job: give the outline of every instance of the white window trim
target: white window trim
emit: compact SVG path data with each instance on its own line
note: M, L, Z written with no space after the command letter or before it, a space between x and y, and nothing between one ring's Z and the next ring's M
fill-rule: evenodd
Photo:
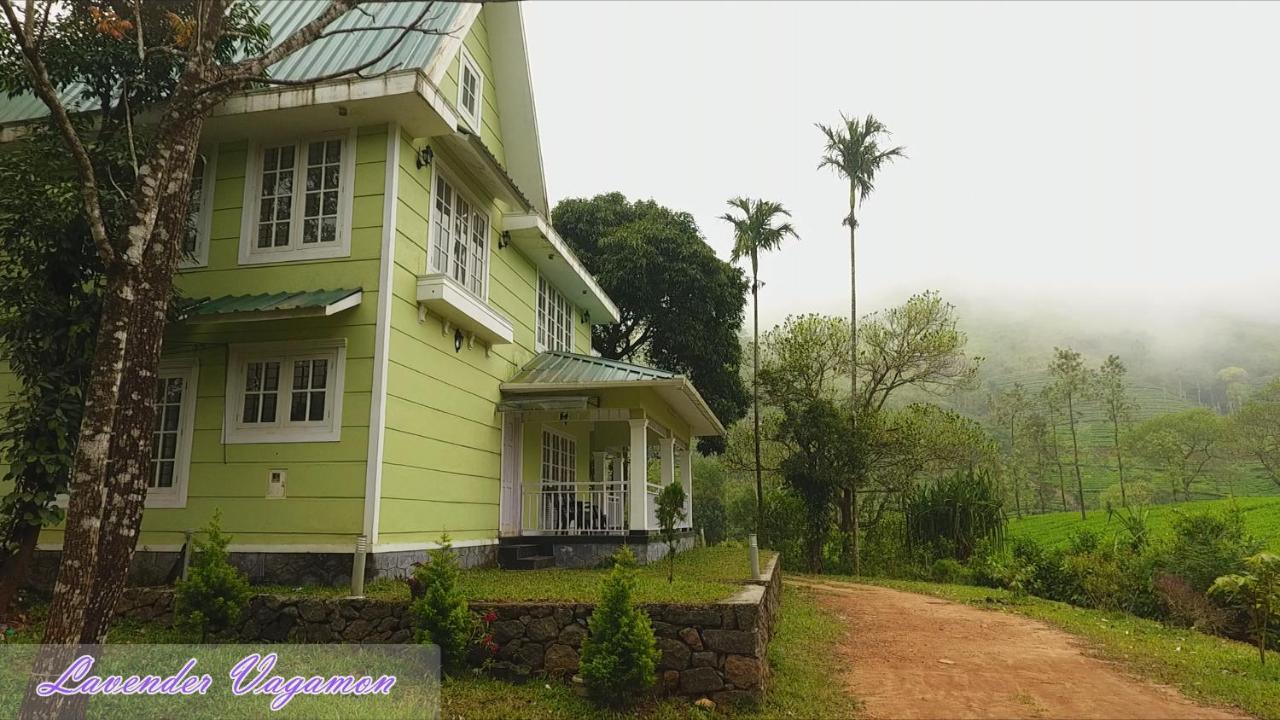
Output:
M458 116L466 121L475 132L479 133L483 116L485 76L469 51L464 46L460 48L458 78L457 76L458 91L456 102ZM476 111L473 115L467 111L463 103L463 78L464 68L468 69L477 77L476 98Z
M429 276L439 274L445 275L468 294L487 304L489 294L494 228L490 204L480 202L474 192L458 180L458 176L442 164L437 155L432 163L431 183L429 197L430 207L427 222L427 249L425 265L425 275ZM440 176L452 187L454 194L459 194L475 208L479 208L486 219L487 229L485 240L485 248L481 295L477 296L454 280L448 268L441 269L432 267L432 260L436 239L436 193L437 181Z
M198 393L198 365L194 359L161 361L157 378L182 377L184 381L183 393L180 409L180 429L175 458L173 485L169 488L148 488L144 508L185 508L187 501L196 405ZM148 473L151 468L148 462Z
M534 308L535 312L535 324L534 328L535 350L539 352L544 352L552 349L547 344L539 339L540 334L550 337L550 326L547 333L539 333L539 325L542 320L539 310L541 302L541 287L544 283L550 292L564 300L568 308L568 337L567 348L554 350L560 352L574 352L575 325L578 309L568 298L568 295L560 291L558 287L539 272L538 277L538 282L535 288Z
M577 437L549 425L544 424L541 429L543 434L550 434L572 443L573 449L571 461L574 478L573 483L578 483L578 449L579 441ZM538 472L539 488L551 482L542 476L542 468L546 447L543 441L543 437L539 435L539 457ZM563 482L560 484L571 484Z
M346 257L350 256L357 137L356 129L346 131L323 134L288 140L274 141L256 140L250 144L247 163L238 261L242 265ZM304 248L299 246L302 230L302 216L305 203L299 200L305 186L305 147L308 143L337 139L343 140L340 178L337 229L337 238L332 245ZM290 229L291 239L290 246L283 248L257 248L256 244L262 175L262 157L265 149L291 143L296 146L294 188Z
M207 267L208 263L214 195L214 187L217 175L216 169L218 146L214 145L210 147L203 147L198 151L205 159L199 215L196 220L196 250L193 257L180 252L179 261L179 269Z
M335 442L341 439L346 349L346 341L342 338L325 340L236 344L230 346L225 398L223 442L228 444ZM326 390L326 402L329 406L328 417L324 422L291 422L287 420L292 379L291 361L327 356L332 362L329 386ZM246 363L260 359L278 359L282 361L277 407L277 421L270 425L241 423L243 407Z

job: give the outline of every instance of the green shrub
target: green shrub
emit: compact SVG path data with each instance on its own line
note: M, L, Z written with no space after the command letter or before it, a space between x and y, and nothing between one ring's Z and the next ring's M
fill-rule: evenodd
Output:
M1280 625L1280 556L1267 552L1260 552L1243 560L1244 572L1217 578L1209 590L1211 596L1222 599L1224 603L1242 609L1249 619L1250 633L1258 644L1260 663L1265 664L1267 643Z
M1196 592L1206 592L1218 577L1237 573L1242 570L1242 559L1254 555L1262 546L1247 534L1239 507L1234 507L1223 512L1175 513L1172 520L1173 537L1170 543L1159 551L1158 567L1161 571L1183 578Z
M174 612L179 627L199 633L201 643L205 642L210 631L221 631L238 620L249 600L250 590L247 576L229 563L227 548L232 538L222 534L220 526L220 510L216 510L203 533L204 537L194 540L194 556L186 578L176 583Z
M917 486L904 494L902 502L906 519L907 537L912 546L937 557L949 556L960 561L968 560L978 543L984 540L997 544L1002 544L1007 523L1000 491L987 475L970 471L966 474L957 472L950 478L940 480L932 484Z
M673 582L675 559L677 552L678 524L687 518L685 508L686 496L682 484L677 481L669 484L660 490L655 500L656 508L656 514L660 527L661 535L667 547L668 573L668 583Z
M580 671L590 698L603 705L624 705L649 690L655 682L655 668L660 655L648 616L633 603L636 584L635 556L624 546L615 556L614 568L603 584L601 598L589 621L589 635L583 643Z
M421 643L434 643L440 647L442 666L447 672L453 673L464 667L466 655L478 630L477 623L469 610L466 599L459 586L460 569L449 538L446 534L441 539L441 547L430 551L430 562L416 568L413 575L414 599L410 606L410 612L415 624L417 641Z
M952 558L943 558L934 562L930 568L930 579L935 582L950 584L971 584L972 578L967 568L958 561Z

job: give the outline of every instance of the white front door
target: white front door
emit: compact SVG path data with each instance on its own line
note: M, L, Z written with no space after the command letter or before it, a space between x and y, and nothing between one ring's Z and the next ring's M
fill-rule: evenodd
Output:
M504 536L514 536L520 533L522 432L522 422L516 413L506 413L503 420L501 482L500 515L500 534Z

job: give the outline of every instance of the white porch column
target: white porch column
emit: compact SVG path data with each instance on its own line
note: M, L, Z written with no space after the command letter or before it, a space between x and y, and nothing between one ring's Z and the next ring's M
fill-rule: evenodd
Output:
M676 480L675 473L675 439L670 437L659 438L660 485L664 488Z
M690 437L688 445L681 450L680 461L680 477L685 494L686 527L693 528L693 489L692 485L693 477L693 447L697 441L696 437Z
M647 419L630 419L630 463L628 483L628 490L630 507L629 512L629 530L648 530L647 471Z
M607 453L603 452L596 452L592 453L593 460L591 481L594 483L603 483L607 481L606 472L607 474L607 464L606 466Z

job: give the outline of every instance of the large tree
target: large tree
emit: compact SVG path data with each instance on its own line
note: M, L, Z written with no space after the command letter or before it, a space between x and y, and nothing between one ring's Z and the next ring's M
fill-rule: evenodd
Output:
M593 326L593 348L606 358L644 361L664 369L687 374L722 422L728 425L745 416L749 398L740 374L742 350L740 340L748 283L741 270L717 258L689 213L672 210L649 200L630 201L618 192L589 197L561 200L553 210L553 224L620 309L620 323ZM707 452L723 450L722 438L702 438L700 448Z
M1128 423L1136 407L1128 395L1126 380L1127 369L1122 360L1116 355L1109 355L1100 368L1096 376L1097 386L1097 394L1112 430L1113 451L1116 458L1122 508L1127 506L1128 500L1125 483L1122 436L1122 425Z
M1016 382L1002 391L993 400L995 420L1008 429L1009 437L1008 459L1007 466L1013 489L1016 517L1022 519L1021 486L1022 466L1020 462L1018 429L1030 410L1030 404L1024 386Z
M269 29L257 21L257 4L243 0L138 0L45 2L0 0L0 9L10 30L0 36L0 85L11 94L25 92L40 100L77 171L78 192L88 231L104 269L105 288L94 357L73 464L63 555L44 639L49 645L103 640L136 544L149 465L154 386L181 242L187 230L190 181L205 120L229 97L252 87L275 84L303 85L369 71L414 34L450 32L454 28L432 29L433 3L425 2L414 18L390 26L365 9L368 29L397 30L386 44L326 76L275 80L269 68L320 38L360 31L329 26L362 4L361 0L333 0L315 6L315 14L287 36L268 39ZM132 176L124 192L96 164L88 146L94 133L127 137ZM31 692L32 715L55 716L82 702L60 696L37 702ZM128 208L117 228L108 221L103 194L122 191ZM44 655L35 674L52 670L60 658ZM76 109L97 106L89 123L76 116Z
M1235 448L1248 458L1257 461L1272 480L1280 487L1280 380L1273 380L1249 398L1231 417L1232 440Z
M753 316L752 367L753 441L754 446L757 511L757 532L764 544L764 503L761 458L759 387L759 290L761 285L758 277L759 255L778 248L787 236L799 238L790 222L779 222L777 218L791 216L781 204L776 202L739 197L729 200L730 205L741 214L728 213L720 217L734 227L734 244L731 255L731 262L738 262L745 258L750 261Z
M1079 416L1076 409L1077 404L1091 393L1094 387L1094 380L1091 372L1085 367L1081 354L1069 348L1054 348L1054 356L1048 367L1052 382L1053 392L1065 405L1072 446L1072 456L1074 473L1077 485L1077 496L1082 520L1086 518L1085 500L1079 452L1078 431Z
M92 357L102 290L100 263L84 222L76 189L76 172L60 149L60 138L44 129L6 146L0 157L0 354L16 383L9 405L0 417L0 441L9 489L0 499L0 622L26 579L41 528L63 519L55 498L66 493ZM111 152L94 152L105 163ZM119 208L108 206L108 214L117 215Z
M874 189L877 175L885 164L905 155L905 147L880 147L890 134L886 126L871 115L861 118L842 116L842 122L833 126L817 125L826 141L819 168L830 168L848 182L848 213L842 222L849 229L850 263L850 319L852 332L851 397L853 409L850 420L854 437L858 436L858 399L857 382L858 360L856 248L857 210ZM860 547L857 499L858 485L856 477L850 487L844 490L842 514L853 519L849 529L854 575L860 574Z
M1173 499L1181 492L1183 500L1191 500L1191 486L1206 475L1212 464L1219 457L1226 434L1225 420L1206 407L1197 407L1188 410L1157 416L1142 422L1129 433L1126 440L1138 456L1162 470L1169 480Z

